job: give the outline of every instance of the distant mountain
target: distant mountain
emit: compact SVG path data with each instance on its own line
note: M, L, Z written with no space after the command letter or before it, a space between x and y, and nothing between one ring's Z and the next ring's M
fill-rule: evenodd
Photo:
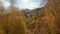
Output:
M27 9L22 10L25 12L29 12L31 10Z

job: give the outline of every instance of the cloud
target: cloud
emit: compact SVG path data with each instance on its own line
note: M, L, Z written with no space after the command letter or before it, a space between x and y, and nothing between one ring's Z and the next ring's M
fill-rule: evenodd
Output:
M6 1L3 1L4 8L5 7L9 7L10 5L10 3Z
M43 2L43 0L38 1L38 0L34 2L35 1L29 0L19 0L21 1L17 0L19 2L15 5L14 6L19 8L22 9L32 9L39 8L40 7L41 8L42 6L43 8L46 3L46 1ZM6 1L3 1L4 7L9 7L10 5L10 3Z
M40 3L36 2L31 2L31 0L21 0L23 1L22 4L16 5L21 9L32 9L39 8Z
M28 8L31 9L39 8L39 3L36 2L32 2L30 3Z
M31 0L22 0L23 3L27 3Z
M22 4L23 3L24 4L19 5L21 8L26 9L31 9L40 8L44 7L47 3L47 0L46 1L40 0L35 0L35 2L32 0L23 0Z

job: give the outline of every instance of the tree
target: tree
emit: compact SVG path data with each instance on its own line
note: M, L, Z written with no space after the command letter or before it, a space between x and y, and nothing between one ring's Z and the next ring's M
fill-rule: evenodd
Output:
M3 4L3 0L0 0L0 15L3 14L4 8Z
M15 10L16 12L18 8L14 5L16 5L16 0L10 0L11 5L10 6L10 10L14 12Z

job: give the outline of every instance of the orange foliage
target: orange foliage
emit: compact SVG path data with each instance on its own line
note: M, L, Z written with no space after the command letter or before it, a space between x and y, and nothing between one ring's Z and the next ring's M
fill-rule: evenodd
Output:
M60 3L56 4L58 3L56 1L60 1L60 0L58 0L54 1L56 0L52 1L54 0L50 0L50 4L49 2L48 5L41 9L36 12L40 13L35 16L33 15L31 18L27 19L24 15L24 11L14 12L4 15L1 15L0 18L0 34L60 34L60 10L59 12L60 8ZM57 7L57 5L58 5L58 6ZM32 9L32 11L33 11L33 10ZM31 11L31 13L32 13L32 12Z

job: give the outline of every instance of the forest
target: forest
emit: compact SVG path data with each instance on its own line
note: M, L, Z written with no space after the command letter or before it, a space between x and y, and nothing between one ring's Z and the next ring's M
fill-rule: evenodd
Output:
M20 9L13 6L15 2L16 1L10 0L11 2L11 6L9 8L11 9L5 10L6 9L2 6L0 6L0 34L60 34L60 0L47 0L49 1L45 7L39 8L32 10L27 9L23 10L18 10ZM25 12L25 10L26 10L26 11Z

